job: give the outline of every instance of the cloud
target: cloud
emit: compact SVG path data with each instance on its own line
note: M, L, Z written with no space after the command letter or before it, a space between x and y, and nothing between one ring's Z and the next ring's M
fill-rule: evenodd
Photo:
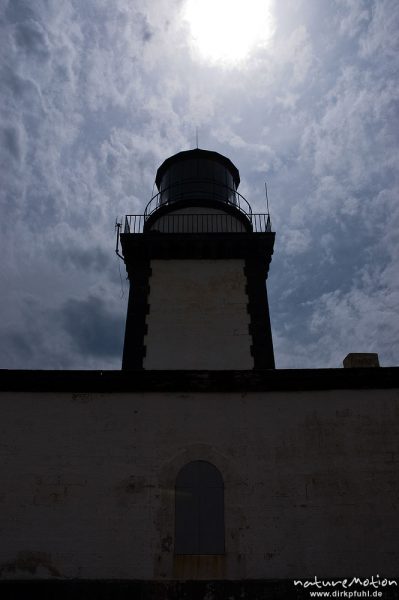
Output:
M30 56L33 54L41 61L48 60L50 55L49 44L46 33L42 27L41 24L33 20L29 20L15 25L14 36L15 44Z
M0 132L1 138L0 142L3 148L8 152L12 159L16 161L18 164L21 162L23 155L22 140L22 136L21 127L14 126L14 127L6 126L1 128Z
M360 52L360 56L379 63L379 68L384 68L382 57L389 61L396 60L399 44L396 33L399 25L399 15L398 6L395 0L382 0L379 2L372 3L370 10L372 17L369 24L367 34L362 36L359 41Z
M102 298L91 295L85 300L81 300L71 299L65 302L61 310L61 321L65 330L73 341L78 351L82 353L87 353L91 356L106 357L120 357L122 349L121 344L121 334L123 330L124 320L110 312L107 307Z
M150 198L156 169L168 155L194 146L197 125L200 145L228 155L240 169L243 193L257 212L265 211L264 184L267 180L276 244L268 282L278 367L336 366L349 351L375 347L383 364L399 362L394 322L398 289L398 137L397 130L399 89L397 73L399 6L394 0L340 0L334 3L294 0L274 4L276 30L270 47L256 49L246 64L229 68L197 61L191 49L186 27L180 18L182 1L139 2L95 0L60 2L8 0L0 18L0 78L3 95L0 119L1 221L0 251L2 255L0 308L2 312L0 366L66 368L119 368L126 297L120 299L120 277L115 256L114 222L125 213L141 213Z
M370 4L369 5L363 0L338 0L337 5L341 8L341 12L338 26L341 34L352 38L356 36L367 28L372 16L372 8Z

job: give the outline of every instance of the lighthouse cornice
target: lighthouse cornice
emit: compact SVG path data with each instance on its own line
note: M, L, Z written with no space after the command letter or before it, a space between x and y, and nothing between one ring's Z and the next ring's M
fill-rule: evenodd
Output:
M262 259L265 269L264 275L267 275L273 252L275 237L275 232L253 233L220 233L216 235L204 233L176 233L169 235L150 232L142 234L122 233L120 237L123 254L128 269L131 261L141 258L154 259L211 259L258 258Z

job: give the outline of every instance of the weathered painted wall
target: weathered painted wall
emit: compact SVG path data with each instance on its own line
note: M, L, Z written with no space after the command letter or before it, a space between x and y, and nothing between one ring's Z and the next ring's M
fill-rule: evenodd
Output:
M399 396L397 390L330 391L239 393L4 393L0 395L1 490L0 495L0 570L2 577L53 577L167 579L175 577L276 578L315 576L332 577L347 575L398 575L399 553L397 534L399 523ZM202 559L177 562L173 555L174 523L174 480L181 466L194 459L209 460L221 470L225 485L226 556L198 564Z
M144 369L253 369L253 359L250 352L251 338L249 331L250 318L247 310L248 301L244 268L245 261L238 259L212 260L151 260L150 290L148 298L149 310L146 320L148 331L145 337L146 354L144 360Z

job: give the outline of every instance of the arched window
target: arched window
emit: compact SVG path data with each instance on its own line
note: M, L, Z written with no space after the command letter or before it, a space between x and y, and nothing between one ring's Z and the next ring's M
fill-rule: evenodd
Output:
M175 554L224 554L224 489L222 476L216 467L205 461L193 461L184 466L180 471L176 479L175 500Z

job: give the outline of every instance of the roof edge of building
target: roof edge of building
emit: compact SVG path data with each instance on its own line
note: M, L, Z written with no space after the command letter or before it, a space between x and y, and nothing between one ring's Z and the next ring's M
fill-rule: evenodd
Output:
M29 392L94 392L98 393L149 392L159 393L180 391L203 392L247 392L292 391L341 389L376 389L399 388L399 367L377 367L344 369L340 368L322 369L278 369L243 371L239 370L230 371L192 370L161 371L155 370L119 371L109 370L95 371L73 370L0 370L0 391Z

